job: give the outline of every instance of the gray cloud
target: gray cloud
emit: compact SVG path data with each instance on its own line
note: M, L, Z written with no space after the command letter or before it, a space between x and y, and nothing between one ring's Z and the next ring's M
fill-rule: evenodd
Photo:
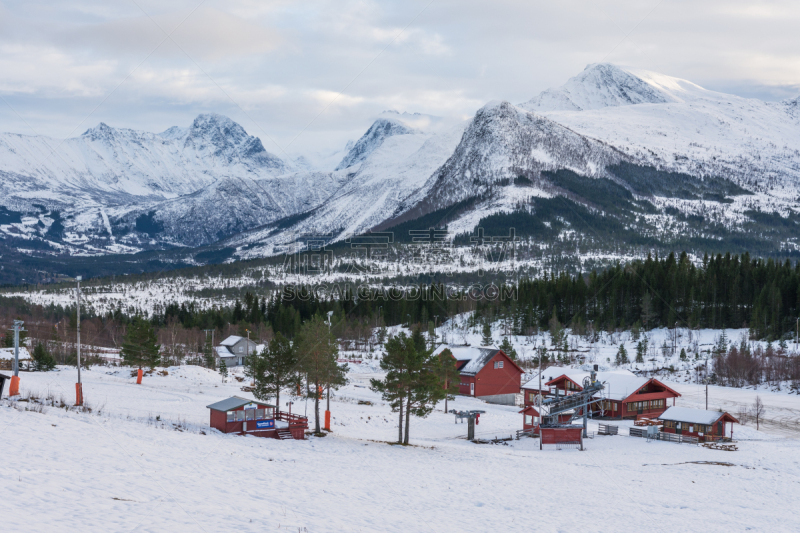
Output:
M492 98L521 102L549 87L559 85L591 63L608 61L685 78L712 89L775 101L798 95L800 84L800 55L795 34L800 21L800 5L795 2L614 0L606 2L568 0L561 2L530 1L424 0L254 0L206 1L143 1L120 4L89 0L66 3L31 0L0 3L0 111L2 130L63 136L78 133L101 121L118 126L159 131L173 125L187 125L197 113L213 111L230 115L274 152L284 148L291 152L332 149L361 134L375 115L388 108L453 117L466 117ZM165 42L162 28L173 36Z

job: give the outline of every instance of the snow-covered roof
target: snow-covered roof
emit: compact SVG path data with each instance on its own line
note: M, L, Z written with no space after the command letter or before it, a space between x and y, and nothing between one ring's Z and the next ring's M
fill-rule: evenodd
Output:
M713 411L681 407L670 407L657 419L681 422L710 425L714 423L727 414L725 412Z
M613 370L615 371L597 372L597 379L601 382L605 384L605 389L602 394L604 398L612 400L623 400L640 389L648 382L650 378L640 377L627 370ZM559 374L554 371L553 379L565 376L577 384L582 387L584 379L590 376L590 372L584 371L580 369L565 369L565 371ZM548 378L551 374L543 372Z
M557 377L565 374L569 372L574 372L575 370L568 367L550 366L542 370L542 387L545 388L545 384L549 381ZM532 371L532 377L521 387L524 388L537 390L539 386L539 380L538 367Z
M232 335L220 342L221 347L222 346L232 346L241 341L244 337L233 335Z
M615 400L623 400L643 387L651 378L637 376L626 370L618 370L620 371L602 372L598 372L598 379L605 384L605 390L603 396L608 399Z
M495 347L478 347L457 345L453 346L443 345L433 352L437 355L446 349L450 350L456 360L461 362L466 361L467 363L461 367L460 374L477 374L497 353L499 349Z
M218 346L214 348L218 357L235 357L235 354L230 351L226 346Z
M234 396L209 405L208 404L207 408L219 411L226 411L233 410L252 403L260 405L260 406L275 407L275 406L255 400Z
M14 348L0 348L0 359L13 360L14 358ZM20 346L18 356L20 361L25 360L30 360L31 358L27 348Z

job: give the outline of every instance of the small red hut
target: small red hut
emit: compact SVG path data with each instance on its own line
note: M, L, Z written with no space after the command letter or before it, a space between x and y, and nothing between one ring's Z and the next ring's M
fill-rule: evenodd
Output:
M538 428L540 421L540 417L539 413L536 408L531 405L528 405L518 413L523 414L523 430L525 431L534 430L534 433L538 433Z
M692 436L704 441L716 440L726 437L726 423L731 422L731 437L733 432L733 423L740 423L737 419L726 412L711 411L679 407L669 407L658 419L664 422L662 432Z
M210 426L224 433L232 433L280 439L304 439L305 431L308 427L307 419L302 417L277 410L275 406L254 400L234 396L207 406L210 410Z

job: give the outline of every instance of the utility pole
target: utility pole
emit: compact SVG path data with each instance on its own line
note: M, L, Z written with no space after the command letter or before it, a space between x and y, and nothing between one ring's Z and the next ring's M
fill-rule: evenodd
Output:
M80 315L81 311L80 298L80 283L82 279L82 276L77 276L76 306L77 310L76 315L77 332L76 330L77 354L77 375L78 379L76 385L76 406L82 406L83 404L82 386L81 375L81 352L80 329Z
M19 395L19 384L20 380L19 375L19 337L20 331L24 331L23 327L24 322L16 319L13 324L12 330L14 333L14 353L13 374L11 381L9 392L9 397Z
M327 388L327 402L325 416L325 429L330 432L330 422L331 418L330 409L330 383ZM328 342L330 342L330 337L332 321L332 315L335 313L332 311L328 311L327 315L328 319L326 323L329 328L329 335Z
M705 409L708 410L708 380L706 377L705 384Z
M208 338L208 332L211 332L212 334L211 353L211 357L214 357L214 330L212 329L204 329L206 330L202 330L206 333L206 341Z

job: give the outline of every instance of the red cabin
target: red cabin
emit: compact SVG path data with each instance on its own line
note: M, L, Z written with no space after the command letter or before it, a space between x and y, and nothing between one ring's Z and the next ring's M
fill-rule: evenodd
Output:
M210 426L224 433L232 433L280 439L304 439L305 431L308 427L307 418L279 411L275 406L249 399L234 396L207 406L210 410Z
M531 406L527 406L518 413L523 414L523 430L525 431L534 430L534 433L538 433L538 428L540 421L540 417L539 413L535 407Z
M737 419L726 412L711 411L679 407L669 407L658 419L664 422L662 432L692 436L705 441L717 440L726 437L726 423L731 422L731 438L733 433L733 423L740 423Z
M493 347L449 346L443 345L434 352L435 356L447 349L457 361L457 366L460 373L460 394L476 397L490 403L509 405L515 405L516 396L520 391L520 383L523 370L509 357L503 351Z

